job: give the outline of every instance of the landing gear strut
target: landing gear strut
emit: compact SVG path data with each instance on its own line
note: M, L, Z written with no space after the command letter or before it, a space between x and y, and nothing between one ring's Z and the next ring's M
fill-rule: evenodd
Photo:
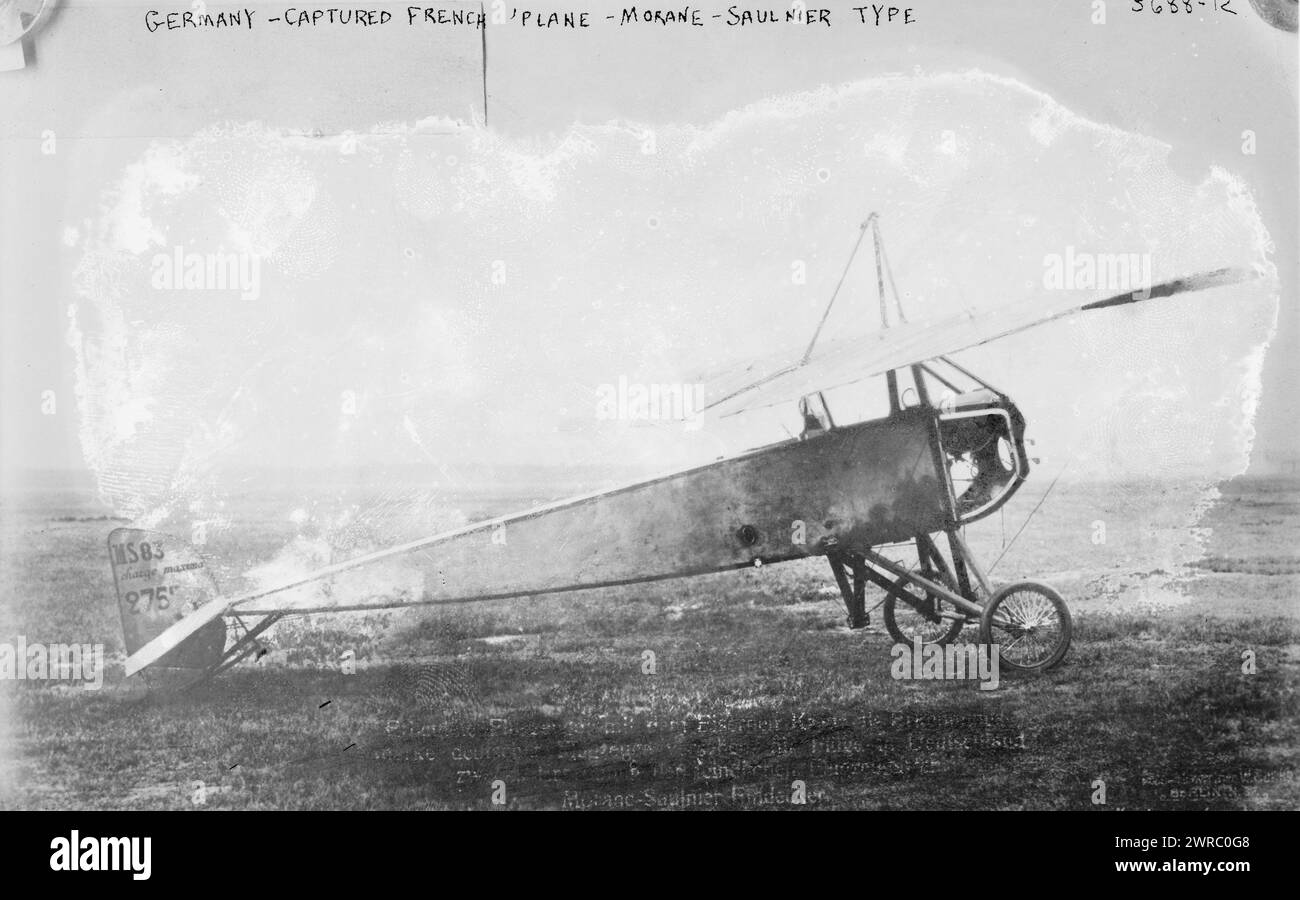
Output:
M850 629L859 629L867 627L870 622L870 617L865 608L865 591L867 567L865 562L860 556L831 550L828 557L833 573L842 595L847 612L847 624ZM852 573L852 583L850 584L846 568Z
M883 618L893 641L910 644L919 637L922 642L941 645L954 641L967 624L980 623L980 643L999 645L1001 664L1023 671L1042 671L1057 665L1067 653L1072 636L1072 619L1063 598L1048 585L1024 581L995 590L974 559L957 528L946 532L952 561L950 565L929 535L919 535L915 538L919 567L911 571L871 549L850 550L833 546L826 553L847 609L849 628L864 628L870 621L865 604L865 586L868 581L885 591Z

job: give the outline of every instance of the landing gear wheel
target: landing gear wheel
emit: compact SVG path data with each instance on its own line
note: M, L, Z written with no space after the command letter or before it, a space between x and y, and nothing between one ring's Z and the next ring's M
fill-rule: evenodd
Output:
M911 582L900 576L894 583L883 604L883 620L890 635L896 643L912 645L918 635L924 643L943 645L952 641L959 635L965 624L965 615L947 600L927 591L924 599L918 606L901 596L905 591L909 598L915 598L919 589ZM929 578L957 592L951 578L945 575L934 575Z
M997 643L1000 647L1000 664L1014 670L1036 672L1044 671L1058 664L1066 656L1072 637L1072 620L1066 603L1055 590L1045 584L1020 581L997 590L984 609L980 624L980 641L987 645Z

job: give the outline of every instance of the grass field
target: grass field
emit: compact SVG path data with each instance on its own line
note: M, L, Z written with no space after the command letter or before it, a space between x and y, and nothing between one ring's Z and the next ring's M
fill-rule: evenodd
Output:
M993 571L996 583L1034 576L1058 586L1075 613L1075 642L1062 667L1040 677L1004 676L997 691L979 691L972 682L896 681L890 676L890 639L880 631L849 632L823 560L633 587L450 607L320 616L278 625L271 654L190 691L163 677L123 679L120 628L103 541L115 525L87 488L42 484L9 494L0 508L0 640L103 643L108 667L101 691L66 682L1 682L0 801L9 808L491 808L494 797L508 808L1300 808L1296 687L1300 661L1300 482L1239 479L1217 488L1168 482L1060 483ZM249 495L239 510L240 528L216 529L205 551L228 591L304 533L285 511L304 506L323 517L331 492L296 487L297 495ZM996 561L1048 486L1032 480L1001 516L972 526L967 537L986 564ZM443 524L528 505L545 492L512 488L442 502ZM373 492L372 509L410 512L414 493ZM358 661L352 674L339 658L348 649ZM1244 652L1253 652L1255 674L1243 673Z

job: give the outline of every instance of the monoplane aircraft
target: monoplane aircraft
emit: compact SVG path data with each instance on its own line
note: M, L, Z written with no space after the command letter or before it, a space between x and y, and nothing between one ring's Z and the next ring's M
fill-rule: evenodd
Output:
M951 355L1063 317L1238 283L1259 276L1250 268L1221 268L1086 303L1073 292L922 323L906 320L881 241L877 215L862 223L854 255L869 232L873 239L882 329L873 340L818 340L845 278L840 280L806 349L744 364L707 382L704 415L725 416L782 404L797 404L805 425L799 436L694 468L488 520L336 563L272 587L225 598L195 548L163 534L139 528L116 528L107 539L127 646L126 675L154 666L201 669L205 677L230 668L258 650L260 635L286 615L511 598L641 583L825 556L855 629L867 625L866 585L883 589L883 621L895 641L952 642L967 624L979 623L981 643L999 645L1003 666L1040 672L1061 662L1073 630L1068 606L1054 588L1032 581L994 586L963 540L962 528L1004 507L1029 475L1024 418L1009 396L951 359ZM276 604L272 595L404 554L426 570L422 596L383 603L289 606ZM883 375L890 413L883 417L851 424L835 423L823 392ZM910 569L883 554L882 547L913 543L919 565ZM493 536L507 528L509 553L494 552Z

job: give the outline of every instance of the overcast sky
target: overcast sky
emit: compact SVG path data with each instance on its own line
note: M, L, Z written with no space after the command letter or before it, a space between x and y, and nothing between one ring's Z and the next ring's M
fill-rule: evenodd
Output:
M1286 303L1264 367L1264 393L1251 434L1253 367L1273 322L1274 287L1294 298L1296 257L1295 36L1266 26L1252 14L1160 21L1111 3L1106 25L1091 24L1088 3L915 3L915 26L847 28L851 4L833 6L836 28L595 29L567 34L489 27L488 126L483 128L478 35L404 31L314 67L244 46L324 52L296 36L147 35L129 6L63 9L34 65L15 78L20 137L43 131L34 100L56 96L64 145L50 175L36 175L30 144L4 135L5 465L87 465L125 492L252 463L369 465L378 462L686 463L786 433L772 416L720 434L604 421L594 413L602 384L683 380L704 366L806 343L867 211L879 210L894 271L912 319L1021 299L1041 289L1044 257L1064 251L1149 254L1155 278L1262 258L1263 228L1276 246L1280 281L1050 328L962 357L1018 398L1047 453L1093 475L1240 471L1250 440L1276 459L1295 455L1295 304ZM157 258L181 252L246 252L259 260L255 291L159 291ZM99 84L80 102L60 60L60 41L78 48L86 33L134 61L122 84ZM875 304L869 253L853 269L831 326L840 334L868 334ZM61 399L59 415L40 416L40 393L52 385ZM285 138L279 126L306 127L315 120L323 137ZM186 102L159 103L151 80ZM1245 129L1255 131L1255 154L1241 153Z

